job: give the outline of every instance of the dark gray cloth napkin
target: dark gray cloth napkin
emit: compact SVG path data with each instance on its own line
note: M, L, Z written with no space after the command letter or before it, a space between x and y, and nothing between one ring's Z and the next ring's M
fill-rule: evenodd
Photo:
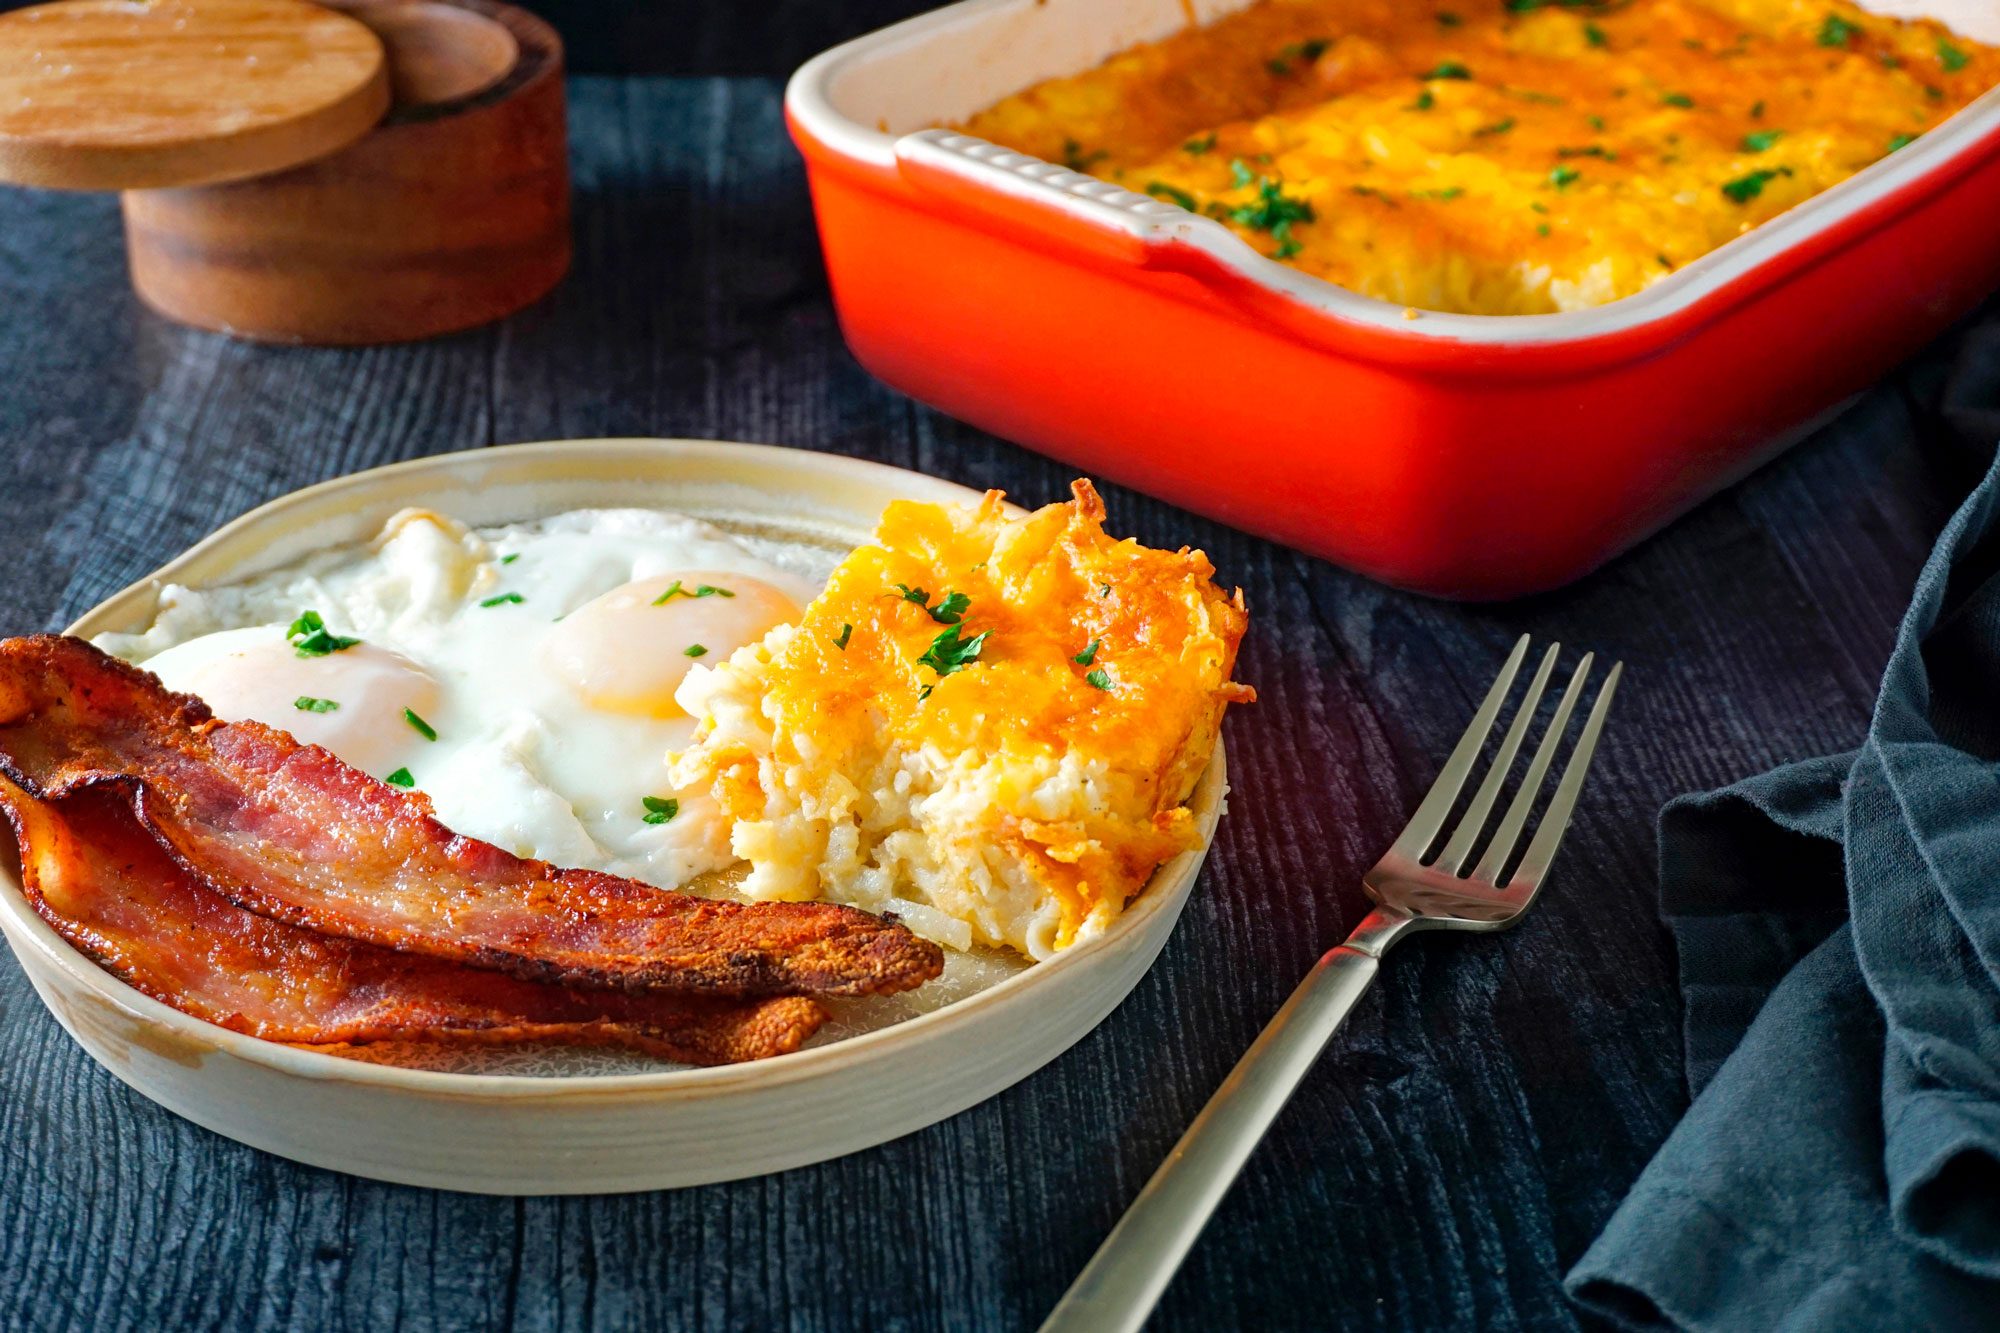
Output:
M1854 753L1797 763L1728 788L1672 801L1660 817L1662 905L1680 952L1693 1106L1566 1282L1573 1298L1631 1328L1873 1330L2000 1328L2000 458L1943 533L1921 576L1886 673L1865 743Z

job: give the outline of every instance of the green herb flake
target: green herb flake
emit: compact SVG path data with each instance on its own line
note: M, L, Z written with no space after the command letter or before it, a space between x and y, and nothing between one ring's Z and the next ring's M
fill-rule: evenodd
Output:
M517 561L520 557L519 553L510 553L500 557L498 563L503 566L510 565Z
M1184 209L1193 212L1199 209L1197 200L1189 192L1161 181L1151 181L1145 187L1145 193L1151 196L1166 199Z
M1655 256L1657 262L1663 269L1671 271L1674 266L1672 260L1662 253Z
M1685 109L1691 109L1696 105L1691 96L1683 93L1676 92L1663 95L1661 99L1662 104Z
M1586 117L1587 122L1592 129L1600 132L1605 129L1605 122L1601 116L1593 114Z
M852 623L843 623L840 634L834 640L835 646L842 651L846 650L851 638L853 627Z
M657 597L653 601L650 605L657 606L665 604L677 596L689 595L684 592L681 580L675 580Z
M711 585L702 584L697 586L694 596L698 598L703 598L713 596L719 596L725 598L734 598L736 594L730 590Z
M1182 146L1182 150L1188 154L1198 156L1208 153L1215 147L1216 135L1212 133L1187 140Z
M340 705L334 700L309 696L300 696L294 699L293 705L296 710L320 714L337 711Z
M965 594L958 592L950 592L934 607L926 607L927 614L936 622L949 625L958 623L970 605L970 598Z
M1742 146L1747 152L1760 153L1767 151L1777 143L1786 133L1782 130L1762 130L1746 134L1742 141Z
M316 611L306 610L289 626L286 639L294 648L297 656L303 658L321 657L353 647L361 642L360 638L335 635L328 632L321 617Z
M402 711L403 718L408 724L428 741L435 742L438 738L438 734L432 726L410 708L406 707Z
M934 690L934 685L926 684L919 689L918 698L920 702L928 699Z
M1555 188L1562 189L1567 187L1579 179L1581 173L1576 167L1565 164L1554 167L1549 174L1548 179Z
M1113 688L1111 679L1105 669L1100 668L1089 671L1084 678L1092 686L1100 690L1109 691Z
M1889 142L1887 152L1894 153L1916 141L1919 136L1915 134L1904 133L1894 136Z
M1761 120L1765 113L1765 109L1766 105L1764 101L1760 100L1752 104L1750 111L1750 117L1753 119Z
M1323 54L1330 44L1326 39L1316 38L1298 42L1290 43L1281 48L1278 56L1267 62L1267 66L1275 75L1284 76L1291 74L1295 62L1310 64Z
M1063 165L1072 171L1087 172L1089 168L1109 156L1108 152L1102 150L1085 153L1079 143L1072 139L1065 139L1062 148Z
M1473 76L1471 70L1464 64L1454 61L1442 61L1430 71L1420 77L1426 80L1470 80Z
M1507 133L1515 128L1517 123L1516 119L1510 116L1493 123L1476 128L1472 131L1473 137L1491 137Z
M415 784L411 771L406 767L401 767L386 776L383 780L387 784L403 788L413 788Z
M1464 194L1464 187L1449 187L1441 189L1419 190L1410 191L1410 197L1417 199L1425 199L1446 202L1457 198Z
M688 645L683 654L690 658L699 658L709 653L707 647L698 643Z
M1818 42L1821 46L1833 48L1846 48L1852 39L1860 35L1862 29L1837 14L1829 13L1825 17L1817 35Z
M1107 598L1110 596L1112 589L1109 583L1099 584L1100 598Z
M1090 666L1093 662L1101 645L1101 638L1093 638L1085 650L1071 658L1077 665Z
M1587 157L1611 161L1617 161L1617 154L1599 145L1590 145L1586 146L1562 147L1557 148L1557 156L1563 159Z
M482 600L479 604L481 608L489 608L503 605L520 604L525 600L519 592L508 592Z
M1419 92L1415 100L1407 109L1419 111L1429 111L1435 106L1435 96L1429 88L1423 88Z
M922 606L928 604L929 596L927 590L921 587L914 587L906 584L898 583L893 585L899 594L901 599Z
M1591 47L1602 48L1607 45L1606 35L1600 27L1593 23L1584 23L1583 32L1586 40Z
M1955 73L1961 71L1970 63L1970 57L1965 51L1955 45L1947 38L1939 37L1936 49L1940 65L1946 73Z
M1245 227L1266 232L1278 242L1276 257L1282 259L1297 254L1301 247L1292 230L1295 223L1314 221L1315 215L1310 203L1284 195L1279 182L1260 177L1254 180L1259 194L1253 201L1230 210L1228 220Z
M1435 14L1436 21L1440 27L1449 28L1456 28L1462 26L1464 20L1458 13L1447 11L1440 11Z
M1774 170L1758 170L1724 184L1720 187L1725 196L1739 204L1747 204L1761 195L1766 184L1781 175L1792 175L1789 168L1781 168Z
M1536 231L1538 236L1543 237L1548 237L1551 233L1551 226L1545 222L1537 226Z
M962 626L954 624L936 636L928 648L917 660L919 665L929 666L940 676L948 675L965 667L977 659L991 631L984 631L970 639L962 638Z
M652 796L644 796L641 801L645 811L643 822L649 825L665 824L679 813L679 803L677 799Z

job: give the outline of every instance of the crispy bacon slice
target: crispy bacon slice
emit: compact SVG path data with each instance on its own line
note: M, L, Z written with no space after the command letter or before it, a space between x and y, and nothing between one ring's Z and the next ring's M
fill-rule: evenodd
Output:
M125 792L138 818L189 875L243 909L323 933L498 970L533 981L725 996L886 994L912 988L942 971L942 951L893 921L826 903L739 903L699 898L588 870L560 869L451 832L433 818L428 798L381 783L326 752L256 722L221 723L199 700L167 691L156 678L71 637L30 636L0 641L0 770L31 795L46 800L105 785Z
M58 801L40 801L0 778L0 799L20 844L24 886L34 907L65 939L133 987L198 1018L253 1036L379 1058L366 1044L382 1042L381 1054L406 1062L413 1042L425 1045L539 1041L626 1047L675 1061L705 1065L743 1061L796 1050L826 1017L815 1001L800 997L734 1000L570 988L523 981L506 975L322 935L246 911L202 887L167 854L134 817L129 801L111 787L84 788Z

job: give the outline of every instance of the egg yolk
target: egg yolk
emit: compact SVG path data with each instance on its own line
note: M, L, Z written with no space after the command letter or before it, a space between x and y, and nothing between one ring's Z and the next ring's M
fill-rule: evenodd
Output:
M252 719L288 732L301 742L323 746L351 765L379 777L401 764L418 738L404 715L406 708L421 717L438 716L440 693L437 683L419 667L394 652L364 643L317 657L302 657L275 632L271 638L178 667L172 649L147 664L172 688L197 695L224 721Z
M594 709L666 719L681 714L673 695L692 665L717 661L781 624L796 620L800 608L782 590L741 574L699 570L665 574L627 583L584 604L553 625L543 647L544 666Z

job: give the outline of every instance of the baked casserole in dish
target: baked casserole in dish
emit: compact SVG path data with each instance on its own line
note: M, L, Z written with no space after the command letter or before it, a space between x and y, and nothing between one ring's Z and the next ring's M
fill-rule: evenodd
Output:
M1831 0L1639 0L1607 5L1540 0L1206 0L970 0L828 52L799 71L788 92L788 118L806 159L834 294L848 342L864 364L890 383L997 434L1398 585L1440 595L1494 599L1551 587L1576 577L1777 452L2000 285L2000 92L2000 14L1972 0L1900 0L1897 18Z

